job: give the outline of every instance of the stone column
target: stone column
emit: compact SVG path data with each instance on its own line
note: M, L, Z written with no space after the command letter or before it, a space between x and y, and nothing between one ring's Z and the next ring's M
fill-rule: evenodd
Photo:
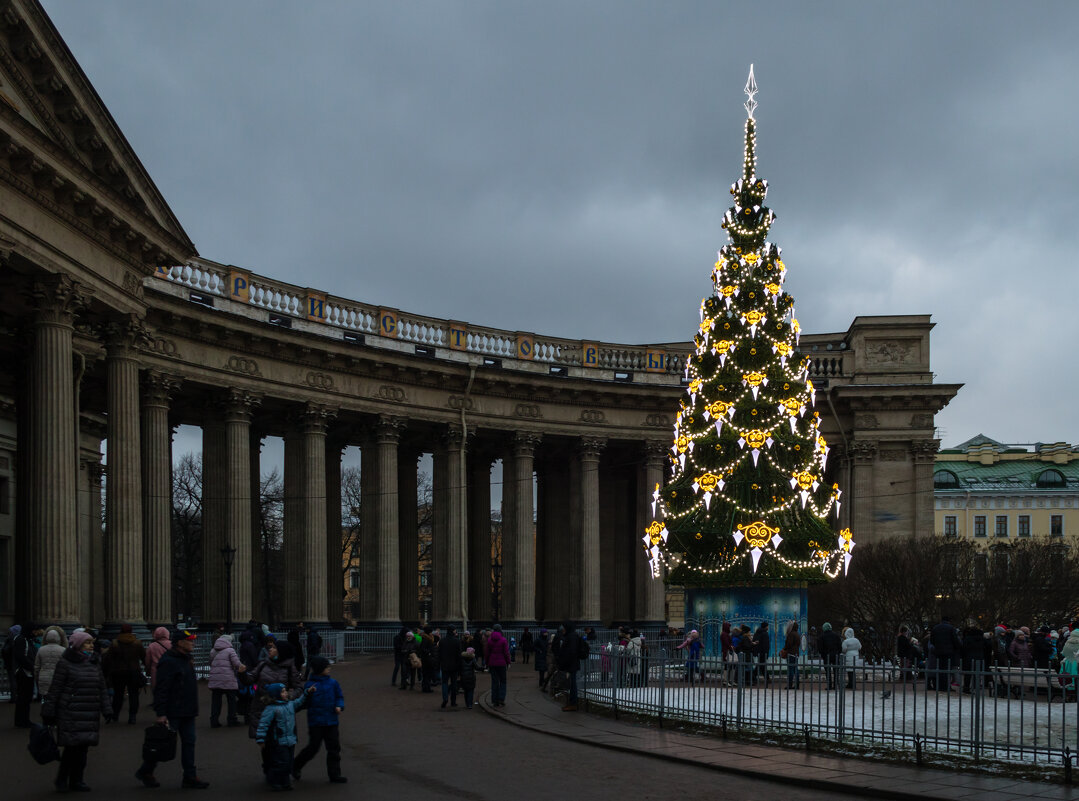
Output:
M108 478L106 488L106 627L111 629L122 624L144 625L142 505L142 474L140 434L138 345L147 337L142 321L132 315L123 320L109 323L106 328Z
M643 459L639 472L637 528L633 540L636 556L637 593L635 615L637 622L644 624L655 624L665 621L665 584L663 574L654 577L649 563L649 554L642 540L645 530L656 517L652 511L653 495L657 486L662 487L667 456L670 450L667 441L645 441ZM657 504L656 514L662 519L662 513Z
M225 571L221 550L227 543L228 521L226 499L226 486L228 469L226 447L226 426L217 416L221 410L213 408L214 418L203 423L202 430L202 532L200 554L202 562L202 595L201 620L203 624L224 623L226 618Z
M89 488L89 515L90 519L89 570L90 577L87 589L88 602L85 610L86 620L103 620L105 611L104 572L104 536L102 524L102 499L103 479L105 474L104 465L98 460L87 462L87 468Z
M225 462L226 466L224 492L225 542L220 546L235 548L231 573L231 609L226 598L225 618L236 624L245 624L253 616L253 588L251 567L254 561L251 533L252 529L251 480L251 422L254 411L261 403L261 396L241 389L231 388L225 400L224 409L225 443ZM216 554L204 552L204 558L224 558L220 551ZM226 567L226 581L230 580Z
M19 463L30 470L27 492L19 495L29 501L21 552L28 558L28 577L23 587L29 598L20 604L32 619L67 624L79 623L79 589L76 579L78 446L75 435L74 390L72 339L75 316L88 303L88 293L83 287L65 276L59 275L33 285L32 299L36 308L33 329L29 398L31 407L19 409L29 417L29 440L26 460Z
M320 404L308 403L302 417L304 476L304 499L303 532L305 542L304 557L306 576L302 619L309 624L328 624L325 587L327 581L325 556L327 547L326 476L325 452L326 448L326 435L328 424L336 415L336 410Z
M377 513L376 533L377 541L378 585L375 614L375 621L380 624L397 626L401 622L400 599L400 562L398 476L398 455L397 450L404 423L403 419L382 415L379 419L375 434L377 445L378 475L376 503Z
M491 501L491 457L486 454L470 453L468 460L468 509L467 514L469 527L468 546L468 597L467 604L470 617L475 621L491 622L491 564L492 560Z
M459 427L451 426L443 438L442 447L434 453L434 524L432 546L434 580L432 609L434 619L439 622L460 621L464 612L462 594L466 580L462 575L463 543L466 527L464 517L463 494L465 478L461 463L464 449L463 433Z
M935 439L914 440L910 447L913 462L914 520L914 529L919 535L932 534L935 530L933 473L936 456L941 442Z
M151 369L143 377L142 422L141 431L143 491L143 555L144 619L151 626L165 625L174 622L172 606L171 481L171 430L168 419L170 396L180 385L180 378Z
M578 442L577 455L580 464L581 522L580 558L581 570L581 622L590 625L599 624L601 616L600 533L599 465L601 452L606 445L606 438L584 437Z
M399 531L399 612L403 622L412 623L419 620L418 571L418 492L417 465L420 453L414 450L399 451L398 466L398 509Z
M326 600L329 620L332 625L344 625L344 595L349 573L344 569L351 555L343 550L344 543L342 517L342 455L345 445L341 440L327 441L326 457L327 511L327 546L326 550L327 568Z
M877 452L877 443L873 441L856 441L851 444L853 460L853 485L851 517L853 521L852 531L855 542L865 541L873 541L873 520L872 515L874 499L874 464Z
M292 626L303 617L303 601L305 590L305 550L303 534L305 471L302 432L295 426L291 426L284 436L284 508L283 513L284 561L284 595L270 600L285 623ZM269 594L275 592L270 587Z
M534 456L542 435L530 432L517 432L513 441L512 458L513 462L512 485L504 484L504 492L512 493L513 520L503 520L503 540L504 552L502 576L503 598L503 617L516 625L534 625L536 616L535 600L536 588L533 491ZM507 562L505 556L506 549L513 562Z

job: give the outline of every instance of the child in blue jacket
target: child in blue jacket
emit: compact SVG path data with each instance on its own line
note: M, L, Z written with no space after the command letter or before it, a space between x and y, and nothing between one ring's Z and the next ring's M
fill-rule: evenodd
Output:
M315 757L321 745L325 742L327 770L330 782L345 783L348 779L341 775L340 760L339 715L344 711L344 697L339 683L330 676L330 664L326 658L317 655L309 661L310 679L306 684L306 690L309 694L308 717L309 742L297 756L292 771L292 776L297 780L301 778L302 768Z
M273 752L270 761L271 768L268 777L271 788L275 790L292 790L289 778L292 768L294 748L297 741L295 725L295 713L307 703L311 690L307 690L301 697L289 701L286 685L279 683L271 683L266 688L266 692L272 700L264 709L256 731L256 741L262 749L270 748Z

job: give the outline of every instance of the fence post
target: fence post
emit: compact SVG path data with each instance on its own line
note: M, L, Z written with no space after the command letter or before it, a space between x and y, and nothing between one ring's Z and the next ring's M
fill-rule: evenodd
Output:
M624 660L624 654L615 654L613 657L613 680L611 684L612 706L615 719L619 720L618 699L618 690L622 683L621 678L624 674L626 666Z
M838 742L842 743L844 739L845 713L845 693L842 674L837 672L834 683L837 700L836 706L837 722L837 738Z
M987 673L981 669L982 662L975 662L972 666L972 672L969 677L974 686L972 690L973 707L972 722L972 739L974 756L975 760L981 760L983 748L984 688Z
M659 715L659 728L663 728L665 705L665 686L666 664L666 659L660 656L660 671L659 688L660 692Z

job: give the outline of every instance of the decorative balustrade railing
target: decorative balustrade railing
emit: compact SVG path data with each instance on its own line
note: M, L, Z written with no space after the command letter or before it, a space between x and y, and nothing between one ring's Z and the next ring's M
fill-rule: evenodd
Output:
M591 368L618 373L651 373L674 378L682 375L690 349L689 343L668 344L661 346L632 346L609 343L593 343L549 337L527 335L530 352L526 360L547 364ZM521 337L518 333L471 325L464 326L463 336L449 321L394 311L393 339L418 345L445 348L451 348L451 338L456 338L454 348L490 358L520 359ZM308 320L307 307L311 296L305 289L244 272L244 300L251 306L302 320ZM319 294L321 316L314 324L364 335L383 335L381 317L386 311L375 306ZM231 298L230 289L235 276L226 271L195 262L160 271L155 278L216 297ZM811 336L803 337L802 350L810 355L810 377L824 378L848 375L851 356L845 342Z

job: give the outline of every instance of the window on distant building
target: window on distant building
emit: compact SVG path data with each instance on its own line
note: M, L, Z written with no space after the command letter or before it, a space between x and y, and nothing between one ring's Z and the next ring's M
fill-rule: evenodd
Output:
M958 489L960 485L956 474L945 469L934 472L934 489Z
M431 570L422 570L419 577L420 579L420 586L425 587L430 585L430 580Z
M1050 522L1050 536L1057 537L1062 537L1064 533L1064 520L1063 515L1051 515Z
M944 517L944 533L945 537L954 538L957 536L957 519L955 515L950 515Z
M1005 515L998 515L995 519L995 537L1008 537L1008 517Z
M1047 469L1038 476L1036 484L1037 488L1065 488L1067 484L1065 477L1059 470L1053 469Z
M1018 526L1017 535L1020 537L1031 537L1030 515L1020 515L1018 518Z
M974 537L986 537L987 533L986 528L986 517L983 515L974 516Z
M360 587L360 570L356 568L350 569L349 578L349 585L350 589L356 589Z

